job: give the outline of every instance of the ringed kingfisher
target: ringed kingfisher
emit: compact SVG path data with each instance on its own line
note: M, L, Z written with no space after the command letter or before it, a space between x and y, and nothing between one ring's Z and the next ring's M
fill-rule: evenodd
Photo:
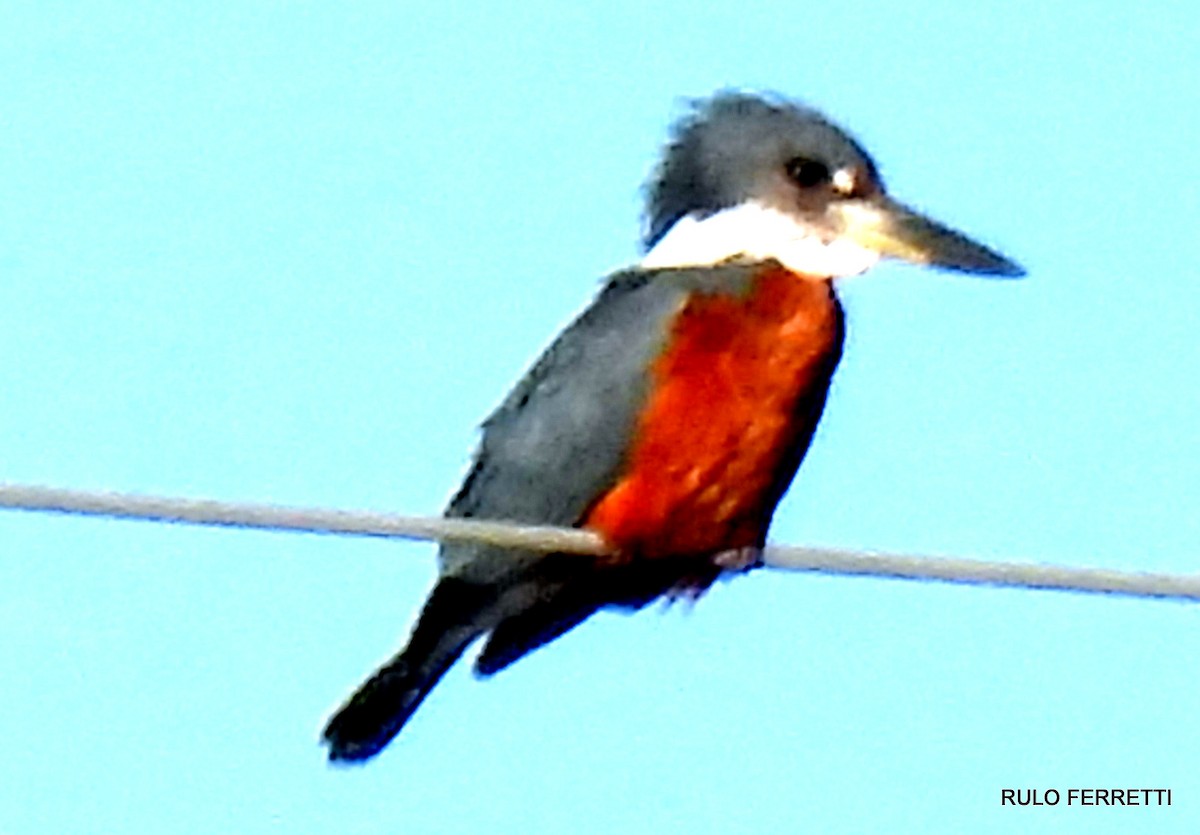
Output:
M723 573L756 567L772 516L811 443L842 350L845 325L833 280L862 273L884 256L970 274L1015 277L1024 273L1015 262L891 198L871 157L851 136L813 108L779 97L725 91L697 103L676 124L647 189L645 254L639 264L609 277L593 303L560 334L486 421L471 470L445 510L446 516L589 528L611 545L611 557L548 554L460 542L441 546L437 580L403 649L369 678L330 720L323 734L332 761L364 761L374 756L396 736L443 674L477 638L486 638L473 666L477 675L487 677L575 627L603 607L635 610L664 595L698 596Z

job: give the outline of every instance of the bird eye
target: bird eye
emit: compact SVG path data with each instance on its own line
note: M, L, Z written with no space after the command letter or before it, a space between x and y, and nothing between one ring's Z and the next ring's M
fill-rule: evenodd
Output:
M794 183L803 188L812 188L829 182L831 176L828 166L817 160L804 157L797 157L788 161L786 165L786 174Z

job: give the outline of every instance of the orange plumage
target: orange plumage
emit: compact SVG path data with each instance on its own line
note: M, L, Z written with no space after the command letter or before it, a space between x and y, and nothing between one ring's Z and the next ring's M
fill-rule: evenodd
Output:
M698 554L760 545L777 496L775 481L781 465L795 443L797 401L815 388L823 391L829 371L829 356L840 340L840 313L828 282L803 278L775 264L763 267L744 296L694 294L673 320L667 345L650 370L653 380L647 402L640 416L622 477L588 512L584 524L602 534L628 558Z

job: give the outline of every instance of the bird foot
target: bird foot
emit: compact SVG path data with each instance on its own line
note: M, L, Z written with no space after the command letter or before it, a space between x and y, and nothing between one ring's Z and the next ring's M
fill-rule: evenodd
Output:
M689 607L701 598L716 580L727 572L741 573L763 565L761 547L753 546L744 546L715 553L709 559L708 567L700 568L694 573L680 578L676 584L665 592L665 599L668 606L681 601Z
M719 552L713 555L712 564L716 567L727 571L744 572L763 565L763 549L758 546L744 546Z
M688 612L709 588L707 584L695 584L684 581L668 589L663 595L664 610L670 608L677 603L682 604Z

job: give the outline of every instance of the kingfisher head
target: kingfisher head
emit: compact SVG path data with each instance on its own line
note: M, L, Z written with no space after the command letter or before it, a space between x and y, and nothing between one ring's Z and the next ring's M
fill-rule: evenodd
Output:
M645 268L697 266L733 260L776 260L795 272L824 279L862 273L884 256L967 273L1014 277L1024 274L1020 266L996 252L890 198L872 158L852 137L816 110L785 100L726 91L694 105L693 110L675 125L662 159L648 187Z

